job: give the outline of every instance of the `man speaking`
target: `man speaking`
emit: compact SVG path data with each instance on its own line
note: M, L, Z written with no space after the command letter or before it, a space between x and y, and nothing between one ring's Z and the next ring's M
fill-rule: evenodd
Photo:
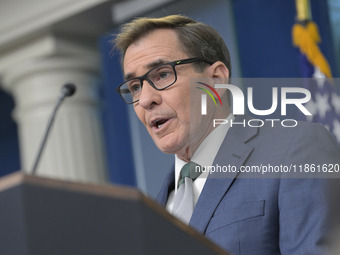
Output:
M301 123L293 128L264 126L260 127L222 125L214 126L213 119L224 119L228 122L241 123L246 120L247 116L233 116L228 103L219 108L209 103L207 107L208 114L201 116L201 99L198 87L214 88L214 84L226 83L231 74L231 66L229 52L222 38L212 27L180 15L174 15L161 18L140 18L124 25L114 41L115 46L122 52L122 64L125 82L118 87L118 91L125 103L132 104L139 119L145 126L156 145L163 153L175 154L175 166L166 179L158 198L158 202L174 215L200 232L233 254L257 254L261 255L284 254L325 254L325 248L327 207L325 189L326 180L321 178L246 178L241 171L232 171L215 176L206 171L206 166L232 166L232 169L244 169L248 166L269 165L273 166L288 165L339 163L340 151L326 129L317 124ZM217 88L212 95L217 100L228 101L229 93L224 89Z

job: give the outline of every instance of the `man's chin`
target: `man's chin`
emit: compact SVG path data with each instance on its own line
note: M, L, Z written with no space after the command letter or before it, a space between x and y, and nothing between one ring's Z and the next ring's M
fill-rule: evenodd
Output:
M175 143L164 143L160 142L156 144L158 148L158 149L164 153L169 154L177 154L182 150L181 146Z
M178 156L181 159L185 161L189 160L190 158L190 156L189 147L181 146L177 145L176 147L175 145L171 146L162 144L158 145L157 144L158 149L164 153L167 154L174 154Z
M157 146L160 151L166 154L177 154L175 149L171 147L165 146L159 145L161 146Z

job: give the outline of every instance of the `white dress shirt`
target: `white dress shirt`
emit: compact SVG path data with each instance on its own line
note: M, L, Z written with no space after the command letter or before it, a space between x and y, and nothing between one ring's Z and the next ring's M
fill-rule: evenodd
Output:
M227 124L220 125L207 136L200 145L194 154L191 160L192 161L198 164L202 167L211 166L229 129L230 125L230 121L234 119L234 115L230 114L227 119L228 120ZM166 206L166 210L170 213L172 213L174 200L174 197L177 192L177 185L179 181L180 173L181 169L187 162L180 159L175 154L175 188L169 195L168 200ZM193 183L194 195L194 202L196 206L196 204L204 186L206 179L209 174L208 171L204 171Z

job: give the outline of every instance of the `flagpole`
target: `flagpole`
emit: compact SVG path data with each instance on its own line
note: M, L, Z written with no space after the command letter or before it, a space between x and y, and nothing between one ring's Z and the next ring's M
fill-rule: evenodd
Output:
M302 22L307 21L312 19L311 15L310 4L309 0L296 0L297 20L298 21Z

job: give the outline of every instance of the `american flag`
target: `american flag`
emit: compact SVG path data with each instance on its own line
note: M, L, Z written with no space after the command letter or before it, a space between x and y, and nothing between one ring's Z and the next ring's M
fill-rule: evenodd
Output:
M334 136L340 145L340 95L337 86L336 81L340 79L333 79L332 77L331 70L327 61L316 44L320 42L320 39L317 27L315 23L310 21L296 23L293 28L293 43L299 50L299 59L302 78L308 78L304 84L305 88L311 92L311 99L305 106L313 116L305 116L305 120L323 124Z

